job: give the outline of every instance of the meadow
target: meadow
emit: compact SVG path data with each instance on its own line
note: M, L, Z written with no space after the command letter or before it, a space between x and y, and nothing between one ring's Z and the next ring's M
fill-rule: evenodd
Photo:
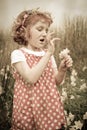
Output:
M61 27L53 28L54 31L55 29L55 35L61 39L59 43L57 44L56 45L56 50L54 55L57 65L60 63L59 54L63 49L67 48L70 50L70 54L73 60L73 65L71 69L67 71L66 77L65 80L58 88L61 94L61 98L64 104L66 118L67 120L67 125L66 130L87 130L87 17L80 16L76 16L71 19L68 17L64 18L64 21ZM11 31L6 31L0 30L0 130L10 130L11 125L12 107L13 96L14 80L12 76L10 60L10 56L13 49L20 47L13 42L11 35Z

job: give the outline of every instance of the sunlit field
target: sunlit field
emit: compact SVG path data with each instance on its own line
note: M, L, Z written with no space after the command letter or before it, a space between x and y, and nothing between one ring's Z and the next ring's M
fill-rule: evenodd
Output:
M67 71L66 78L64 82L59 86L58 87L59 90L61 95L61 98L64 104L66 118L67 120L67 127L63 129L66 130L87 130L87 18L85 17L79 16L71 19L68 17L64 19L64 21L63 25L59 28L54 28L55 32L55 35L61 39L59 43L57 44L56 45L56 49L55 54L54 54L57 65L60 63L59 54L63 49L67 48L70 50L70 54L73 60L73 65L71 69ZM11 125L12 107L13 94L14 80L12 76L11 66L10 61L10 55L12 50L18 47L12 40L11 34L12 33L8 31L4 33L1 29L0 34L0 130L10 130Z

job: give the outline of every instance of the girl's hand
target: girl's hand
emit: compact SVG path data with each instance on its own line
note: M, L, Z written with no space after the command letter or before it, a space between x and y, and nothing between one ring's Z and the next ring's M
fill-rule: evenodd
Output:
M66 55L66 56L61 62L59 68L60 71L65 71L69 68L71 67L73 62L71 57L69 56L71 55Z
M55 32L51 32L47 34L47 51L51 53L52 55L54 53L55 49L55 45L56 41L59 41L61 39L59 38L53 37L54 33Z

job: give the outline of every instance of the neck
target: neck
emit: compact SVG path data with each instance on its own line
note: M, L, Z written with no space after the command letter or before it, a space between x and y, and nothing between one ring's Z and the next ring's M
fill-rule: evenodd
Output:
M33 51L42 51L42 49L33 47L32 45L31 47L29 43L27 46L23 46L26 48Z

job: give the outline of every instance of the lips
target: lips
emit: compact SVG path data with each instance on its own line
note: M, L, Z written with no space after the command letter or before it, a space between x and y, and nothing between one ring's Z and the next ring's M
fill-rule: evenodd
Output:
M41 42L44 42L46 40L44 39L40 39Z

